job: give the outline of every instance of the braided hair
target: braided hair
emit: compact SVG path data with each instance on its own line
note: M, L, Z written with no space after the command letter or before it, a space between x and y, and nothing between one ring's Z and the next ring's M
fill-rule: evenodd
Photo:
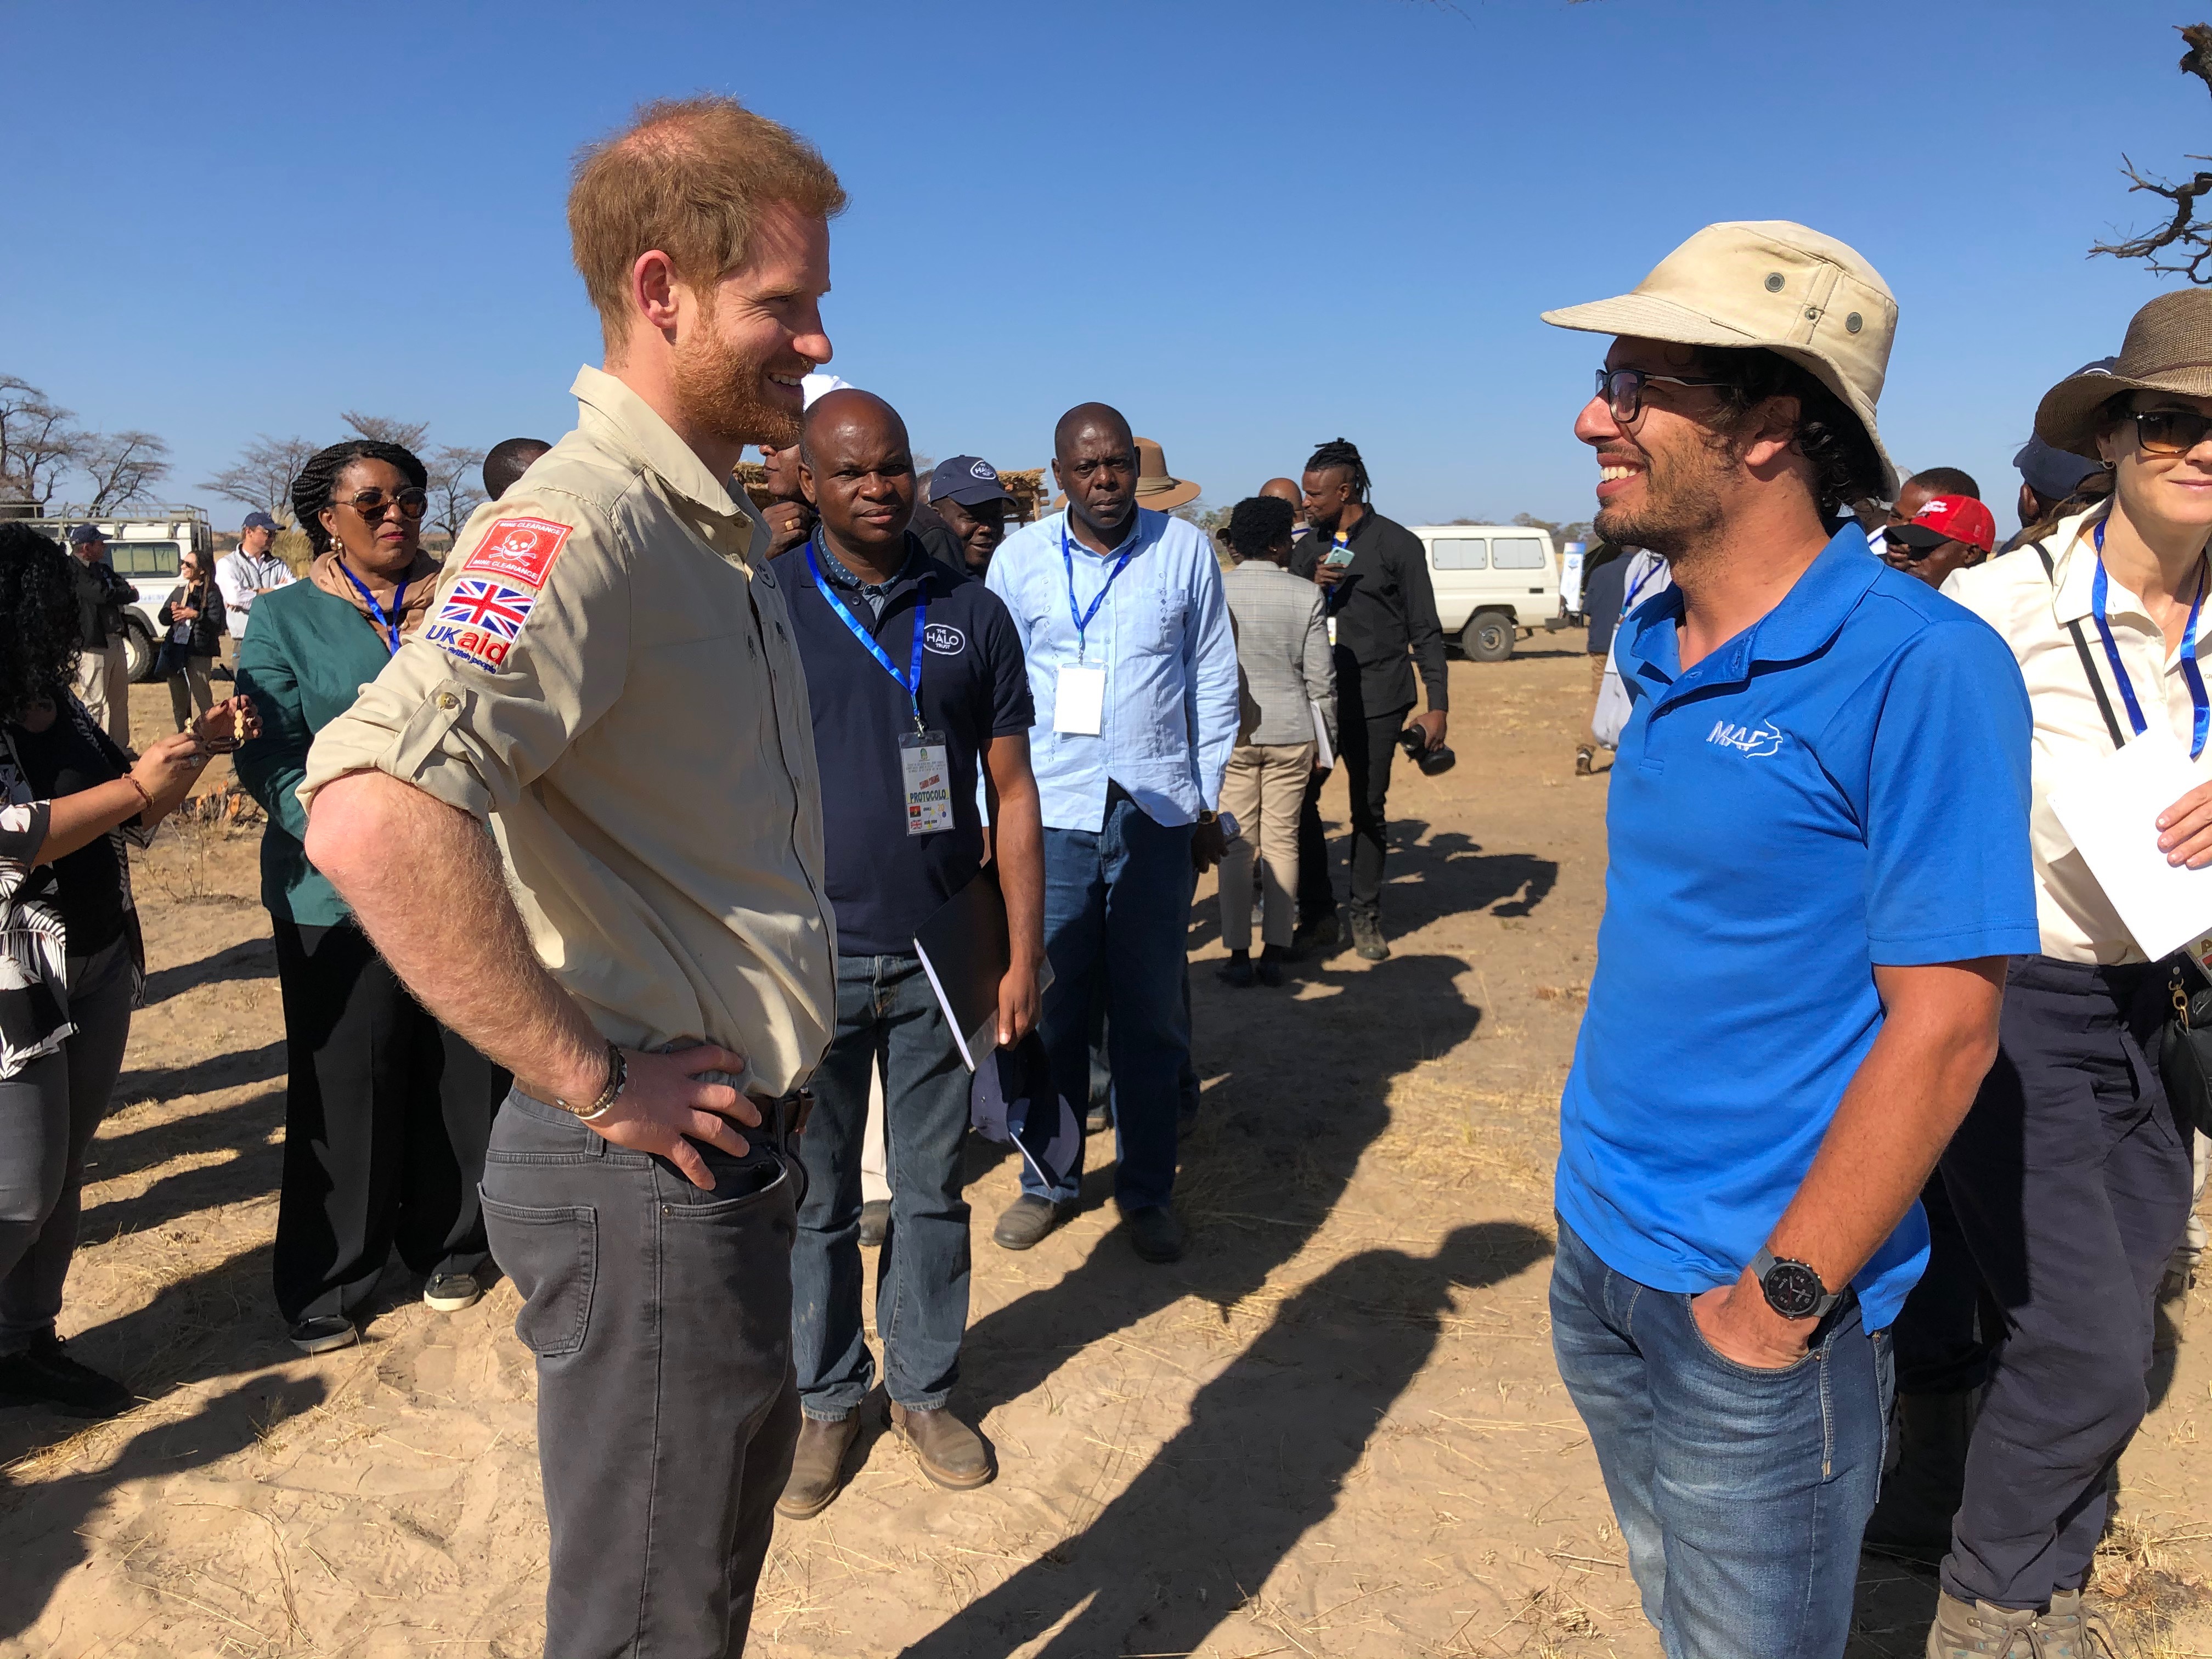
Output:
M80 651L79 614L71 556L50 539L20 521L0 522L0 719L19 719L29 704L48 699L65 704L65 692L73 682Z
M365 459L384 461L403 474L414 487L428 489L428 471L421 459L402 445L366 438L352 438L320 450L309 459L292 483L290 500L295 520L308 538L314 554L320 556L332 547L332 538L320 522L320 513L331 504L337 478L352 462Z
M1356 500L1364 504L1369 497L1370 480L1358 448L1347 440L1340 438L1321 445L1305 464L1304 471L1311 472L1342 468L1348 472Z

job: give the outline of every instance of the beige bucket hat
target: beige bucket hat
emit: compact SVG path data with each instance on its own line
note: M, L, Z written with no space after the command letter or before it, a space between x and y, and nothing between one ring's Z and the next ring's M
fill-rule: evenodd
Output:
M1175 477L1169 472L1162 446L1152 439L1136 437L1139 477L1133 491L1138 506L1160 511L1169 511L1194 501L1203 492L1200 484Z
M2119 356L2085 367L2057 384L2042 398L2034 420L2034 434L2055 448L2100 460L2096 442L2097 410L2115 395L2136 390L2166 392L2194 397L2212 397L2212 291L2189 289L2154 298L2131 318Z
M1543 321L1565 328L1705 347L1769 349L1803 366L1845 403L1861 422L1882 462L1885 491L1893 495L1899 479L1876 430L1875 411L1895 331L1897 305L1883 278L1853 247L1793 221L1726 222L1707 226L1682 243L1626 295L1542 313Z

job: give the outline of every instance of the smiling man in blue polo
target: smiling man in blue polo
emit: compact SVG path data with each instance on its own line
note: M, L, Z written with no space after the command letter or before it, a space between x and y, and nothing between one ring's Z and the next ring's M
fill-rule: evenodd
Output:
M1614 337L1575 429L1600 466L1598 534L1664 555L1675 583L1622 621L1618 661L1634 703L1609 784L1607 902L1590 1000L1563 1101L1553 1311L1557 1360L1596 1449L1646 1611L1672 1659L1833 1659L1847 1638L1861 1533L1876 1496L1892 1374L1887 1333L1927 1255L1917 1194L1993 1058L2007 957L2039 949L2027 832L2030 714L2012 653L1978 618L1874 557L1844 504L1895 489L1874 422L1897 312L1883 281L1853 249L1794 222L1711 225L1675 251L1626 296L1545 313L1553 325Z

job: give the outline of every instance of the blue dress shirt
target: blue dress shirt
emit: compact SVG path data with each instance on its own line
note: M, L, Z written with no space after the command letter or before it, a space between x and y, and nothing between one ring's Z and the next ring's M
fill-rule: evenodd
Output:
M1140 507L1130 537L1103 557L1066 531L1066 514L1054 514L1013 532L994 555L986 580L1012 616L1025 654L1037 721L1031 733L1031 757L1046 828L1096 831L1103 827L1109 783L1118 783L1147 816L1164 826L1184 825L1216 804L1238 726L1237 659L1218 562L1206 536L1186 520ZM1079 636L1071 605L1071 561L1073 611L1084 611L1105 587L1104 599L1083 632L1083 660L1107 672L1103 715L1097 736L1054 732L1055 693L1060 671L1079 660ZM1105 588L1124 552L1130 562Z

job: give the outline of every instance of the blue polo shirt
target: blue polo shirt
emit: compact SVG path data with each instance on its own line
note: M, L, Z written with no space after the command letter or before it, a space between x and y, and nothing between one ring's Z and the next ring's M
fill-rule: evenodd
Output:
M1607 901L1596 969L1564 1099L1555 1201L1564 1218L1615 1272L1662 1291L1694 1293L1734 1280L1766 1239L1802 1182L1883 1017L1873 969L2035 952L2039 947L2028 835L2031 715L2021 675L2003 640L1964 608L1875 558L1855 525L1838 533L1771 613L1685 672L1678 669L1679 590L1648 599L1623 623L1618 658L1634 705L1610 779ZM1926 1261L1928 1229L1917 1205L1854 1279L1869 1331L1891 1325Z
M909 664L916 606L927 603L920 693L922 718L947 745L954 824L933 835L908 836L899 738L914 729L908 696L833 611L813 581L804 544L771 562L784 592L805 674L823 802L826 887L842 956L913 955L915 929L978 872L983 846L977 787L981 754L994 737L1028 734L1035 718L1023 651L1012 618L981 580L937 562L910 533L906 565L887 592L879 618L856 589L839 587L839 597L903 674Z

